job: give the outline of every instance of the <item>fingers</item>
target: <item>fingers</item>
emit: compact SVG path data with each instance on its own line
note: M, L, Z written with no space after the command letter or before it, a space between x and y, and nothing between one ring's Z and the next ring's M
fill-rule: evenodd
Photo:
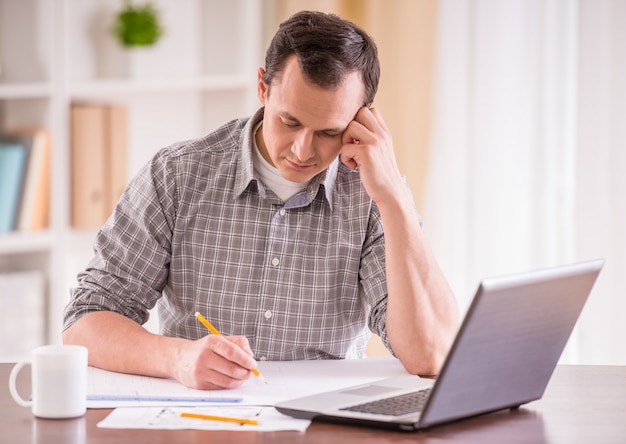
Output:
M216 364L229 370L227 374L233 374L233 376L241 376L242 379L247 378L249 371L257 366L256 362L253 357L252 352L246 337L232 337L216 336L211 340L207 340L213 352L222 359L216 359Z
M232 336L228 337L224 337L226 339L237 345L242 349L248 353L251 357L253 357L253 353L248 340L245 336ZM255 366L256 368L256 361L254 361Z
M217 335L209 335L197 341L193 341L191 347L184 352L185 357L181 363L185 368L184 373L180 379L182 383L196 389L212 389L235 388L241 386L250 376L250 370L257 366L247 339L243 337L228 337ZM186 361L186 366L182 363Z
M380 148L390 144L390 133L381 115L377 109L373 108L362 107L357 113L354 119L347 127L342 136L342 148L340 156L340 160L347 166L352 169L360 166L363 161L367 161L366 157L372 155L366 147Z
M390 132L381 114L378 110L378 109L371 107L373 108L369 108L369 110L374 117L375 117L376 123L382 131L389 133Z
M343 138L344 143L352 143L355 141L362 142L361 138L366 138L372 135L381 136L385 133L389 133L389 130L380 112L375 108L361 107L357 113L354 119L350 124L344 133Z

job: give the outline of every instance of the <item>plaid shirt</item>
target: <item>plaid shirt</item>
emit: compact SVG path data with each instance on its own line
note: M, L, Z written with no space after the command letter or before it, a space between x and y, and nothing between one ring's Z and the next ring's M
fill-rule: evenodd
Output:
M158 152L130 183L112 215L98 233L94 246L95 256L78 276L78 287L72 290L72 298L65 310L64 329L89 312L100 310L115 311L141 324L147 320L150 311L157 303L161 334L197 340L208 333L195 317L198 310L225 335L246 335L257 360L287 360L362 357L371 331L381 336L386 345L385 318L387 295L385 275L384 237L379 212L361 184L360 177L337 160L324 172L315 177L305 189L284 203L255 177L251 152L254 146L253 130L263 117L263 109L250 119L235 120L202 138L173 145Z

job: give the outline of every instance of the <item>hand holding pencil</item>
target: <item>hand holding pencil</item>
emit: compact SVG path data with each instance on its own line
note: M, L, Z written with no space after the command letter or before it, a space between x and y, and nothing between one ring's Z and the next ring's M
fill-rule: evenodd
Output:
M251 377L251 371L256 365L248 340L245 336L225 336L218 334L207 334L196 340L189 340L177 338L171 338L177 345L171 354L167 355L172 357L162 362L166 365L171 365L171 370L165 371L183 384L191 388L203 390L209 390L230 389L239 387ZM212 330L205 325L202 329ZM202 322L199 317L196 321Z
M198 320L209 330L212 334L221 336L221 334L203 315L196 311L195 315ZM250 370L258 379L264 383L268 383L267 382L257 369L255 368Z

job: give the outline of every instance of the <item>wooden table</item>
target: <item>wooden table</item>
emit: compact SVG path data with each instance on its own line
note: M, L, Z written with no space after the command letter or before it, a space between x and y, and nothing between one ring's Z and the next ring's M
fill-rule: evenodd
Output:
M97 424L112 410L89 410L83 418L66 420L49 420L34 418L29 408L23 408L14 403L8 391L8 379L12 364L0 363L0 442L14 444L82 444L86 443L137 444L233 443L242 444L283 443L287 444L310 443L340 443L344 444L393 443L501 443L601 444L626 443L626 366L558 366L542 400L527 404L517 411L506 411L466 420L417 433L405 433L333 424L313 423L305 433L291 432L238 432L143 430L117 430L97 428ZM27 393L30 384L28 371L22 371L18 380L20 392Z

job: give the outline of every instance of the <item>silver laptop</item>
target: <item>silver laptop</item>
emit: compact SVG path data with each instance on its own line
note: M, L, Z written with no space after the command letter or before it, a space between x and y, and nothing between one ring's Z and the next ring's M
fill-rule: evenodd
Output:
M380 380L372 383L281 402L275 406L278 411L294 417L390 428L411 431L508 408L516 408L521 405L541 398L604 262L599 259L590 261L482 280L440 373L435 381L411 375Z

